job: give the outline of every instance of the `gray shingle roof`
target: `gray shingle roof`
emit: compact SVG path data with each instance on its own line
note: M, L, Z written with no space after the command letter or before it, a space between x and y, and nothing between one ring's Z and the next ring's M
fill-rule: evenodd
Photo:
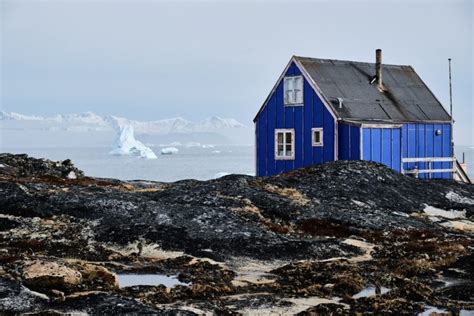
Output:
M377 88L376 83L370 84L371 79L375 76L375 63L369 63L298 57L294 57L311 77L335 110L340 118L356 120L374 120L404 122L429 121L450 121L450 116L433 94L416 73L411 66L393 65L383 64L383 91ZM343 99L343 107L339 108L337 97Z

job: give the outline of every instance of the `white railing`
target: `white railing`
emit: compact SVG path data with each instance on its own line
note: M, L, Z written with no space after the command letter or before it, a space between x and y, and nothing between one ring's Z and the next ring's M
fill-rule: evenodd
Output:
M418 174L428 173L431 179L433 173L454 173L455 171L454 163L457 159L454 157L425 157L421 158L402 158L402 174L412 174L418 177ZM428 169L417 169L417 168L409 170L405 170L404 165L406 163L416 163L419 162L428 163ZM444 169L433 169L431 164L435 162L446 162L453 163L452 168Z

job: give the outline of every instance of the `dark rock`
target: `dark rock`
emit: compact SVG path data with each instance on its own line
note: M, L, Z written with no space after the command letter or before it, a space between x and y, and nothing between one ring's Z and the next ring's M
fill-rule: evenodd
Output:
M75 167L69 159L59 162L54 162L50 160L32 158L25 154L17 154L17 155L2 153L0 156L0 163L3 167L0 168L0 174L18 177L43 177L48 176L60 178L79 178L84 176L83 172Z
M445 180L425 181L403 176L379 164L363 161L337 161L272 177L232 175L209 181L187 180L169 183L87 178L67 160L59 163L20 155L0 154L0 185L0 276L0 307L9 312L80 311L96 314L139 313L192 314L180 308L189 303L208 312L227 314L239 313L241 309L253 310L291 304L285 298L302 298L314 296L329 298L336 296L351 308L341 310L340 304L322 304L308 309L305 313L354 313L371 312L376 314L417 313L427 304L438 306L447 302L455 310L472 307L472 282L441 289L436 281L442 275L472 280L473 232L468 229L450 228L447 218L429 219L423 211L427 204L442 209L464 211L466 216L458 220L467 225L474 220L474 187ZM84 274L81 282L72 286L44 281L26 277L21 267L34 260L62 264ZM117 288L113 271L174 274L190 285L167 288L163 285ZM272 278L262 282L245 279L235 282L242 274L238 265L250 259L257 267L255 279L263 272L273 272ZM391 292L355 300L350 297L371 283L391 288ZM49 297L29 291L23 284L28 284ZM221 261L222 265L205 261L203 257ZM177 251L177 256L166 257L166 251ZM19 305L18 297L25 300L25 308ZM71 179L70 172L74 172L76 179Z

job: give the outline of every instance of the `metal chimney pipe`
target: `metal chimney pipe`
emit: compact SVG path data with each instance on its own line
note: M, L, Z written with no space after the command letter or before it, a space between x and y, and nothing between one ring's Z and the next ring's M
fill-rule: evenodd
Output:
M376 78L377 84L381 89L382 85L382 50L380 49L376 49L376 61L375 65L376 69Z

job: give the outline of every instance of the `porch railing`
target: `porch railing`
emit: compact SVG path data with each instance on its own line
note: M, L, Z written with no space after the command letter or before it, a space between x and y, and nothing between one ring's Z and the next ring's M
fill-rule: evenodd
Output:
M454 157L424 157L420 158L402 158L402 174L413 174L416 178L420 174L425 174L425 173L429 174L429 178L431 178L433 173L454 173L455 171L454 163L457 159ZM428 165L427 169L420 169L416 168L410 169L405 169L405 163L425 163ZM437 162L442 162L453 163L452 167L450 168L433 169L433 163Z

